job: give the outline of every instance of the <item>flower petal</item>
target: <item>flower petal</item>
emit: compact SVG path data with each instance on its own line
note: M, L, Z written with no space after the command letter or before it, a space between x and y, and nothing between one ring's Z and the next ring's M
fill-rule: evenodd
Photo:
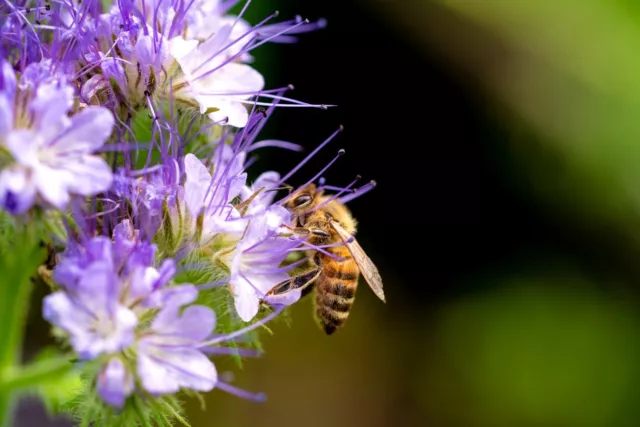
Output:
M47 142L51 141L70 126L71 120L67 117L67 113L73 104L74 91L72 87L67 85L60 85L55 83L39 84L37 91L37 96L30 104L30 108L36 118L36 127L43 141Z
M97 379L97 390L103 401L112 406L119 408L123 407L126 397L133 393L134 384L132 375L128 372L120 359L116 358L112 358L100 372Z
M90 323L92 319L88 311L77 309L74 301L70 298L68 294L62 291L58 291L46 296L43 301L43 317L52 324L66 331L72 335L76 335L84 333L85 326Z
M237 279L232 281L232 290L234 295L236 312L243 321L248 322L253 319L258 312L259 308L259 299L253 286L245 279L239 276Z
M185 202L192 216L194 217L198 216L204 205L204 199L211 183L211 176L202 162L194 155L190 153L184 157L184 162L186 178L186 182L184 187L185 191Z
M204 340L213 332L216 322L215 315L211 309L205 306L196 305L187 307L180 313L179 306L171 305L164 308L157 316L152 325L152 329L157 333L148 339L156 345L175 346L184 346L188 345L193 346Z
M65 166L65 171L72 173L72 178L68 185L68 190L78 195L89 196L108 190L113 182L113 175L109 166L102 158L96 156L84 155L70 160Z
M73 117L69 128L57 138L54 146L58 153L64 153L68 155L72 153L83 154L89 154L102 147L112 133L114 122L113 114L108 109L101 107L90 106L85 108Z
M12 67L8 61L2 60L0 63L0 90L13 104L13 99L15 95L17 84L16 76L14 71Z
M27 166L36 166L39 164L38 155L38 151L41 139L39 134L31 130L17 129L19 130L14 130L7 135L6 144L7 148L18 163Z
M146 345L143 340L139 346L138 363L138 375L143 386L149 393L156 395L177 392L181 386L198 391L209 391L213 389L217 381L217 372L212 362L203 354L195 349L183 348L163 350L151 345Z
M13 214L20 214L26 212L34 203L36 195L36 190L27 170L20 167L14 167L0 172L0 208L1 208Z
M67 188L73 180L73 176L69 171L55 169L44 165L40 165L34 170L33 177L34 183L37 188L40 195L49 203L59 209L65 208L69 201L70 197Z
M9 133L13 127L13 100L8 98L4 93L0 93L0 143L3 143L6 139Z

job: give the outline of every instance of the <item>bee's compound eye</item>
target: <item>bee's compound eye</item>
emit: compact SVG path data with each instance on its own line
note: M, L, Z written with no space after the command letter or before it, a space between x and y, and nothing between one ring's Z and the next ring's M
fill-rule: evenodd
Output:
M312 199L311 195L307 194L302 194L294 199L292 203L294 207L299 207L310 202Z

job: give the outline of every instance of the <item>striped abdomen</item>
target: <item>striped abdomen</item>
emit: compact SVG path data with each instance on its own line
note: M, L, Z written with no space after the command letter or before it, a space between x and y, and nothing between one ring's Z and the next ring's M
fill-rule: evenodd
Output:
M317 253L316 258L318 265L322 268L322 272L316 281L316 289L315 308L317 318L322 328L327 334L331 334L344 324L348 316L355 297L359 274L358 268L346 247L333 247L331 252L345 260L339 261L321 253Z

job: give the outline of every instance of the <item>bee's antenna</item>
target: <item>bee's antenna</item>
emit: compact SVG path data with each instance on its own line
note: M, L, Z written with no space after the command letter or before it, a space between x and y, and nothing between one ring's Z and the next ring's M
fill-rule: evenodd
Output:
M346 192L352 191L354 195L356 190L351 190L351 186L352 187L361 179L361 175L357 175L355 179L349 184L345 187L338 190L340 191L318 205L314 206L309 210L299 215L305 215L315 210L319 209L323 207L332 201L337 199Z

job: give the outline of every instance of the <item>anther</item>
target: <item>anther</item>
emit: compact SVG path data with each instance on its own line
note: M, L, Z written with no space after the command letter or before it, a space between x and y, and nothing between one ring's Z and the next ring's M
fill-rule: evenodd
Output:
M341 156L345 154L346 153L345 149L341 149L338 151L338 155Z
M287 86L289 90L295 90L295 88L293 84L288 84Z
M341 132L344 131L344 127L343 125L339 125L339 129L337 129Z

